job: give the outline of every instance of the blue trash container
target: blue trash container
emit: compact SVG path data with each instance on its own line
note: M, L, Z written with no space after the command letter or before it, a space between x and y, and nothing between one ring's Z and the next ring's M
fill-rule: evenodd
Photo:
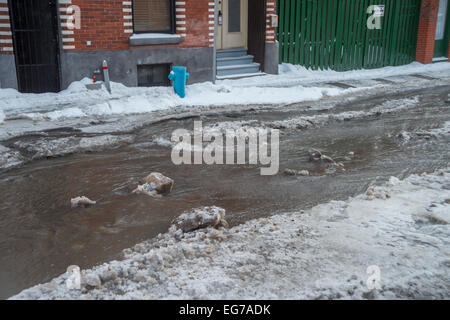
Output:
M169 75L169 79L173 82L173 86L175 93L179 95L181 98L185 98L185 93L186 81L190 76L188 72L187 71L186 67L178 66L174 66L171 71Z

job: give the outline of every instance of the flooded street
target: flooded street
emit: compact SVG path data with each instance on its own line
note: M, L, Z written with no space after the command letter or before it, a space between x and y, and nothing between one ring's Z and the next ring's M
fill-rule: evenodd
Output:
M133 143L113 150L95 153L74 154L64 157L33 161L21 168L8 171L0 174L0 298L7 298L25 288L47 281L64 272L69 265L78 265L83 269L113 259L119 259L122 250L166 231L172 219L184 211L196 207L214 205L225 208L231 226L251 219L313 206L331 200L342 200L365 191L369 185L384 182L392 175L402 179L413 173L429 172L448 166L450 155L448 126L444 134L427 135L423 132L438 132L450 119L450 104L445 102L450 90L450 86L440 86L432 89L411 90L396 94L372 96L362 99L347 99L328 111L326 102L292 105L279 110L273 109L223 113L219 115L161 122L139 130ZM237 121L249 121L256 126L280 127L280 173L274 176L261 176L259 167L242 165L189 165L175 166L170 159L171 149L167 143L173 131L179 128L192 130L194 120L202 120L204 126ZM173 192L161 198L130 194L140 179L154 171L160 172L175 180ZM363 112L352 117L332 118L309 127L283 125L283 121L308 116L315 118L329 114L342 114L355 111ZM311 148L317 149L344 165L345 171L309 161L308 152ZM70 208L70 198L83 195L97 201L97 205L86 209ZM370 111L379 106L397 101L403 108L384 113ZM309 170L310 176L288 176L282 173L287 168L297 170Z

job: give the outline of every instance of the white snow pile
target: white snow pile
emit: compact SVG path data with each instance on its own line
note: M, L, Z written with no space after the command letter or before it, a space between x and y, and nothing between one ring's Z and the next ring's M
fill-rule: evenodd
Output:
M366 111L348 111L335 114L332 113L319 115L295 117L287 120L282 120L269 122L265 122L267 126L280 129L304 129L312 127L318 127L326 125L329 121L345 121L389 114L401 111L418 105L419 101L418 97L411 98L387 101L381 105Z
M2 109L0 109L0 124L4 123L5 117L5 115Z
M186 212L177 217L173 222L172 220L172 225L169 231L181 236L182 232L190 232L195 230L207 228L207 227L218 228L223 227L228 228L229 226L225 218L225 209L214 206L212 207L208 207L198 208L193 210L189 212Z
M247 120L243 121L223 121L205 125L203 128L203 131L208 134L213 135L222 134L226 134L228 130L234 131L237 135L240 132L244 132L249 129L254 129L258 127L258 120Z
M370 188L370 192L344 201L331 201L308 210L253 220L230 229L201 229L176 236L173 229L153 240L144 242L124 251L124 260L110 262L81 272L81 288L69 289L66 285L67 273L47 283L25 290L11 299L302 299L450 299L450 167L432 174L414 175L402 181L393 177L386 185Z
M445 136L450 134L450 121L446 121L441 128L432 129L428 131L431 135L436 136Z
M425 131L418 131L414 133L417 137L422 138L428 139L432 137L444 137L449 135L450 133L450 121L446 121L441 127Z
M257 120L247 120L243 121L223 121L202 125L202 131L205 138L208 137L226 136L231 135L240 138L245 139L252 130L257 130L266 128L266 126ZM173 147L175 146L188 152L204 152L201 146L194 145L188 141L179 142L176 140L172 142L172 137L162 136L153 136L150 144L165 147ZM194 130L186 130L192 137L194 134ZM205 146L210 143L204 140L203 145ZM214 146L217 150L221 149L220 145ZM247 139L244 143L248 143ZM227 149L225 146L223 150Z
M211 106L279 104L309 101L315 101L327 96L335 96L362 90L362 88L354 88L346 89L323 87L304 87L300 84L290 88L261 88L257 86L244 88L239 85L214 84L207 82L188 85L186 98L182 99L176 95L171 87L127 87L119 83L112 83L112 95L105 89L89 91L84 85L92 81L86 78L80 81L72 83L69 88L59 93L29 94L22 94L12 89L0 89L0 107L10 118L23 118L38 121L55 121L76 118L121 115L140 114L177 108L186 108Z
M411 75L412 74L427 74L438 77L443 76L447 76L450 72L450 62L447 62L425 65L418 62L414 62L410 64L401 66L392 66L374 69L352 70L351 71L339 72L331 70L314 70L308 69L302 66L284 63L279 66L279 75L268 75L264 77L253 78L237 80L225 80L220 83L238 85L245 87L254 86L262 86L271 87L294 86L300 84L319 82L325 82L355 80L361 80Z
M328 100L325 98L365 91L376 88L386 88L386 85L372 79L413 74L427 74L444 80L450 78L450 63L442 63L430 65L422 65L416 62L406 66L344 72L327 71L311 71L302 67L284 64L279 67L280 74L234 80L217 81L215 85L210 82L187 85L187 97L183 100L176 95L171 87L127 87L119 83L111 83L112 95L104 87L100 90L88 90L85 85L93 82L91 79L85 78L70 85L67 89L57 93L31 94L22 94L13 89L0 89L0 108L6 116L3 129L0 133L9 138L26 131L32 126L36 129L49 127L56 122L65 126L79 125L99 120L112 119L122 115L143 115L152 112L157 118L164 114L199 112L205 109L212 110L216 108L253 105L257 106L274 105L282 106L308 101ZM345 81L343 80L356 81L357 88L344 89L330 87L329 81ZM425 84L424 80L401 78L397 81L418 87ZM134 124L123 121L128 125ZM122 117L121 121L127 119Z
M429 140L433 138L447 138L447 140L450 136L450 121L446 121L441 127L433 129L427 130L421 130L413 132L403 131L399 134L398 134L397 138L398 138L405 144L411 141L411 139L424 139Z
M102 136L84 137L78 137L74 136L61 138L51 139L40 138L40 139L29 141L28 140L15 142L13 146L31 155L32 160L50 157L56 157L81 152L97 151L105 148L118 146L131 143L134 141L134 136L130 135L114 136L116 135L100 135Z
M31 94L23 94L13 89L0 89L0 108L10 119L25 118L40 121L47 120L52 121L88 117L96 117L123 114L140 114L150 112L184 108L218 106L241 105L287 104L308 101L316 101L322 98L360 91L369 88L352 88L348 89L334 88L319 84L322 82L371 79L412 74L441 74L443 78L450 76L450 63L444 63L425 65L416 62L405 66L391 67L369 70L359 70L344 72L338 72L330 70L320 71L314 71L288 64L282 64L279 68L280 74L234 80L217 81L216 85L209 82L199 83L187 86L187 95L185 99L178 98L171 87L127 87L119 83L111 83L112 95L104 87L100 90L88 90L85 85L93 82L89 77L72 83L67 89L57 93ZM310 87L304 87L308 84L315 83Z
M0 145L0 169L8 169L16 167L22 165L25 161L25 160L20 153L20 152L13 150L2 145Z

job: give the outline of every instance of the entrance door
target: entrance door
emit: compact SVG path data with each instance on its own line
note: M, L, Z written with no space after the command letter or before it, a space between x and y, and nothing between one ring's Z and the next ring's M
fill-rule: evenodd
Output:
M253 55L254 57L254 61L258 63L262 66L264 70L265 54L266 26L266 1L256 0L248 0L249 11L253 13L249 16L248 31L248 54Z
M449 28L450 24L448 17L448 0L440 0L439 3L438 17L436 29L435 44L434 57L448 57Z
M53 92L59 91L59 51L57 17L57 9L56 0L37 1L35 0L16 0L12 1L8 1L11 20L17 75L19 91L32 93Z
M219 17L217 35L217 49L225 49L243 47L247 47L248 31L248 0L219 0L218 5Z

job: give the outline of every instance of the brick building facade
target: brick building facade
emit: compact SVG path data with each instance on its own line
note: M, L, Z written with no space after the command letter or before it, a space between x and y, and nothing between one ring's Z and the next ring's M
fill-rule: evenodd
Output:
M186 65L191 75L190 82L211 81L216 72L225 76L235 73L241 67L244 73L259 71L277 74L278 58L278 47L276 39L276 30L272 18L276 13L276 0L159 0L147 1L155 6L150 11L165 12L165 7L170 8L170 14L165 21L168 29L164 32L136 32L146 27L145 15L137 10L140 0L129 1L121 0L49 0L48 12L54 12L54 17L45 15L47 9L36 5L30 0L0 0L0 88L17 88L23 91L52 91L44 86L33 89L33 82L40 84L53 81L53 91L63 90L73 81L92 76L100 68L103 60L108 62L112 81L120 82L128 86L146 85L140 79L150 78L160 70L150 66ZM435 55L435 40L437 25L442 23L440 3L448 0L422 0L416 56L416 60L423 63L431 63ZM35 36L21 37L21 24L34 22L34 28L39 31L43 23L51 24L55 39L40 39L51 29L41 29L41 38ZM248 30L242 43L226 30L236 32L236 25L239 30ZM216 8L219 20L224 19L222 28L214 28L215 2L221 7ZM225 52L216 60L218 70L214 70L214 45ZM248 51L236 52L227 52L233 47L248 47ZM448 41L448 20L445 24L444 41ZM239 12L243 20L238 20L232 12ZM36 62L39 58L39 51L45 63ZM34 8L28 8L27 3L33 3ZM251 56L255 61L244 62ZM233 58L237 65L229 65ZM228 35L230 41L223 40ZM31 71L32 76L24 74ZM148 4L142 3L143 9ZM224 28L221 34L216 33Z
M136 32L135 20L136 16L135 7L138 1L110 0L49 0L55 8L49 6L48 10L54 10L57 23L55 39L58 43L56 61L57 67L58 87L56 91L65 88L73 81L92 76L94 72L100 68L103 60L108 62L112 81L120 82L128 86L139 86L139 66L164 65L186 65L191 75L190 82L212 81L213 76L214 18L215 0L153 0L148 3L155 3L149 12L164 10L159 4L170 6L170 21L174 26L167 32ZM8 0L0 0L0 87L9 87L23 89L20 91L44 91L39 89L29 90L22 88L21 82L25 82L20 75L26 68L21 65L32 62L19 62L15 50L36 50L36 46L26 47L22 43L31 40L23 41L13 34L20 34L20 23L35 18L32 13L26 13L28 0L18 0L8 4ZM263 31L270 53L275 53L274 57L265 57L261 70L267 69L268 73L276 69L277 59L275 45L275 29L269 27ZM264 4L268 15L275 13L275 0L268 0ZM248 18L252 17L252 9L249 7ZM40 79L36 82L53 81L50 79ZM31 10L37 11L45 9L36 7ZM147 6L147 2L142 2L141 6ZM22 19L19 15L30 16ZM220 3L227 0L219 0Z
M439 58L440 55L448 58L448 53L450 48L449 33L449 21L448 13L449 9L447 0L422 0L421 5L420 19L419 23L418 38L416 54L416 59L417 61L425 64L433 62L433 58ZM441 11L441 20L442 18L442 12L445 14L444 21L442 26L445 30L443 36L443 38L446 43L447 52L437 53L435 49L437 28L438 23L439 11ZM444 4L448 5L445 7L442 5Z

